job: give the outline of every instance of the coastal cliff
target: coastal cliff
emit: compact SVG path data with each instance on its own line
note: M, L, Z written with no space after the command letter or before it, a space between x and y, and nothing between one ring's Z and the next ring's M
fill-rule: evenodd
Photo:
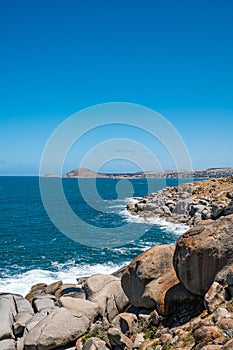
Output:
M0 293L0 350L47 350L51 349L70 350L117 350L122 349L155 350L221 350L233 349L233 215L232 211L233 195L233 178L209 180L167 189L138 200L137 204L150 205L164 198L165 206L168 200L173 201L172 208L186 208L185 214L189 219L193 219L189 209L199 215L197 220L191 220L192 227L178 239L176 246L168 245L161 245L153 247L136 258L127 266L111 275L98 274L84 278L77 278L77 284L65 284L59 280L49 285L42 283L32 286L30 291L25 297L9 293ZM138 210L137 206L128 208L134 215L144 215L149 209ZM180 214L176 209L174 215L170 215L170 220L177 220L184 216L183 210ZM159 215L152 205L151 210L152 215ZM188 200L188 206L183 206L179 202ZM210 219L202 214L207 210L210 214Z

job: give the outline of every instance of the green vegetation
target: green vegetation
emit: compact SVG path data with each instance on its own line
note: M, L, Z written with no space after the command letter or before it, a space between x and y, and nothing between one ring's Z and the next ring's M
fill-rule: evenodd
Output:
M161 345L161 342L158 340L156 340L152 345L146 348L146 350L155 350L157 346L157 345ZM172 342L168 341L162 346L162 350L170 350L171 348L171 343Z
M144 334L144 338L147 339L154 340L152 339L158 338L157 333L158 328L152 324L152 317L150 317L148 322L144 321L145 320L140 320L138 326L138 328L139 332L143 332Z
M108 343L108 339L107 332L104 328L94 328L96 329L92 329L94 330L90 332L85 334L82 338L82 342L83 344L90 338L94 337L101 338L99 339L106 341L104 342Z

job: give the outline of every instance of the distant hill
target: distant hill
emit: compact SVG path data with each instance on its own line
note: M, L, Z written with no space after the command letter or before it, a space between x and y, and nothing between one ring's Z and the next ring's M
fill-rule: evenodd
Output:
M69 172L62 177L67 178L107 178L108 176L106 174L98 173L88 169L84 168L78 168Z
M177 170L152 171L132 173L105 173L95 172L89 169L83 168L77 168L65 174L62 178L219 178L224 177L233 176L233 168L212 168L204 170L187 170L175 171ZM45 177L59 177L59 175L49 174Z
M114 173L97 173L88 169L82 168L78 168L64 175L65 178L70 178L74 177L81 178L178 178L176 177L183 178L187 178L191 177L196 178L216 178L232 176L233 174L233 168L213 168L205 170L198 170L188 171L184 170L180 171L173 170L155 171L150 171L143 173L144 172L130 173L118 173L120 174Z

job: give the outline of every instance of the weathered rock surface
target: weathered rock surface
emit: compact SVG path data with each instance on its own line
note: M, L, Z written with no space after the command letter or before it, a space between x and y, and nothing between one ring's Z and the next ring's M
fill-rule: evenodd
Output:
M86 316L91 322L93 322L100 312L100 308L98 304L94 302L87 300L78 299L70 297L61 297L60 300L62 306L70 310L71 311L75 312L76 316L78 314Z
M23 313L25 314L18 314L16 318L15 316L15 322L13 324L13 328L15 336L19 337L17 336L23 335L24 330L26 326L26 324L32 317L32 315L28 313Z
M173 286L178 283L178 281L174 270L172 260L173 262L174 247L170 245L160 245L152 248L135 259L126 269L122 276L121 280L122 286L132 305L139 307L152 308L157 308L158 312L163 313L164 311L164 298L167 291L169 289Z
M19 295L13 295L14 300L16 307L17 314L18 313L22 314L26 314L28 313L32 315L34 314L33 308L32 307L28 300L26 300L23 296Z
M55 294L55 293L63 284L64 283L60 280L55 282L54 282L46 286L45 290L46 294Z
M136 315L129 313L122 313L115 317L115 319L111 322L112 327L117 328L124 334L131 335L137 332L138 322Z
M15 341L12 339L4 339L6 340L1 340L0 343L0 350L14 350L16 349L15 345Z
M110 275L97 274L88 278L85 283L84 287L86 294L87 299L94 302L99 304L102 315L106 315L106 311L110 314L109 310L106 310L109 299L112 299L111 305L108 307L113 307L117 313L122 312L127 307L129 303L128 299L121 286L121 279L117 277ZM114 315L113 319L116 316Z
M94 337L93 337L89 339L84 343L83 350L109 350L109 346L102 340L98 338Z
M57 347L61 347L68 344L76 339L82 335L88 330L89 324L89 320L85 316L79 317L73 315L69 309L63 308L59 309L51 312L46 318L41 321L33 328L29 332L25 337L24 346L24 350L47 350L54 349Z
M50 295L47 295L43 296L39 296L33 300L33 306L36 312L39 312L43 310L44 309L53 309L55 307L55 303L56 299L54 296Z
M131 350L133 348L133 344L132 341L117 328L113 328L113 327L108 329L108 336L111 346L112 344L113 350L116 346L117 349L127 349Z
M166 292L165 299L165 315L170 315L178 310L180 306L189 305L195 305L196 308L199 302L198 297L186 290L183 285L179 283L172 287Z
M233 261L233 241L232 237L233 231L233 215L223 217L213 222L190 230L178 239L174 256L174 265L178 278L188 291L196 295L203 296L205 295L214 281L226 281L227 274Z
M1 324L0 329L0 340L9 339L11 338L14 339L13 329L12 327L14 319L14 317L16 314L15 302L12 294L0 294L0 320Z

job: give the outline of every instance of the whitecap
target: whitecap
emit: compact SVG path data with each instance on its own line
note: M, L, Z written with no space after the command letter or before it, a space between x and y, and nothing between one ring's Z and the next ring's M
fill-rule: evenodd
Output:
M99 273L104 274L110 274L114 272L123 267L124 266L111 263L105 264L92 264L94 265L84 264L76 265L75 261L71 260L64 264L56 262L52 264L58 271L54 271L39 269L35 269L22 273L13 276L4 274L6 275L2 279L1 277L0 293L13 293L20 294L24 296L29 292L32 285L39 283L44 283L49 284L57 280L61 280L65 283L72 283L76 284L77 282L76 278L80 277L84 277Z
M157 216L147 217L145 218L141 216L137 215L132 215L127 209L123 209L125 210L121 211L121 215L124 217L127 222L131 223L135 223L152 225L156 225L161 229L167 232L176 233L178 236L183 234L184 233L189 230L190 227L186 224L178 223L171 222Z

